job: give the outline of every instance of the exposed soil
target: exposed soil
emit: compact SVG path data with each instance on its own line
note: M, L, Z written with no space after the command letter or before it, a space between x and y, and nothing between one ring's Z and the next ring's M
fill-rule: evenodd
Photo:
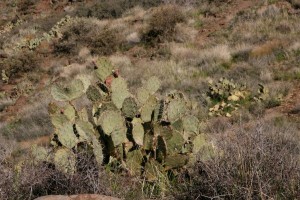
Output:
M205 20L203 26L199 32L196 39L198 45L202 46L206 43L205 42L209 41L211 34L224 28L228 26L229 22L236 16L236 14L243 10L244 10L257 6L260 1L258 0L245 0L247 1L239 0L234 0L227 3L230 5L225 6L223 10L215 15L207 15Z
M300 84L297 84L284 99L280 106L269 109L266 112L266 118L270 118L274 117L283 116L290 117L294 119L299 120L300 118Z

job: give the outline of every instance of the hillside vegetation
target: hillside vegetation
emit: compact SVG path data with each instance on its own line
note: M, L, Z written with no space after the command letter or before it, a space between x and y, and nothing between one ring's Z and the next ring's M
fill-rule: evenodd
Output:
M266 1L252 0L152 0L79 0L75 1L39 0L1 0L0 5L0 67L1 71L0 90L0 200L34 199L43 195L60 194L78 194L93 193L114 196L123 199L300 199L300 2L296 0L270 0ZM119 136L121 130L125 135Z

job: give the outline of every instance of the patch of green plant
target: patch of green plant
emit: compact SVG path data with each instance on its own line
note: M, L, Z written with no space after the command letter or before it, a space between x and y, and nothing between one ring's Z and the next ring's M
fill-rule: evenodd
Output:
M223 62L222 64L221 62L221 67L223 67L223 68L228 70L229 69L232 67L232 63L228 62Z
M217 83L213 83L211 80L209 83L209 90L207 94L207 95L212 103L212 107L209 110L209 115L212 116L221 116L221 115L229 117L231 116L231 113L239 108L242 101L242 100L246 99L249 94L250 93L246 90L246 86L233 83L233 81L225 78L221 78Z
M287 59L287 57L286 53L282 50L279 50L275 52L275 56L277 61L279 62L283 61Z
M196 18L194 23L194 27L198 29L200 29L203 25L203 23L201 19L197 18Z

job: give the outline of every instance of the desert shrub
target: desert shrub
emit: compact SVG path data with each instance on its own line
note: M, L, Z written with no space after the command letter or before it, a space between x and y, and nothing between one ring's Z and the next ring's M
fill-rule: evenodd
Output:
M154 10L149 18L147 27L143 30L142 37L142 41L147 44L154 45L152 44L160 43L166 41L170 41L174 39L175 29L176 24L184 21L185 17L180 8L174 5L167 5L165 6L159 7Z
M15 77L20 76L25 73L32 72L38 70L38 62L39 58L37 57L35 53L29 51L25 51L18 54L5 58L4 59L0 61L0 63L6 71L8 76L11 77Z
M152 1L142 0L103 0L101 1L96 3L89 6L83 6L78 9L75 13L75 15L82 17L94 17L100 19L116 18L121 17L123 13L132 8L136 6L141 6L145 8L149 8L151 7L158 6L164 2L157 0Z
M184 181L179 187L185 191L178 195L178 199L210 199L214 198L227 199L262 199L266 198L277 199L296 199L299 197L300 181L299 154L300 150L299 137L299 130L294 126L283 122L278 126L271 122L262 124L258 123L256 128L251 128L249 131L241 127L237 130L233 129L232 133L224 134L218 134L218 140L216 145L220 152L212 159L208 161L204 161L199 157L197 164L194 166L192 172L188 175L189 179Z
M117 32L114 30L108 27L105 27L101 29L92 30L89 36L88 46L90 47L91 51L92 54L105 55L109 55L117 51L119 46L121 45L121 41L119 36Z
M22 14L29 14L34 10L35 2L37 1L33 0L21 0L17 5L18 8L17 11Z
M110 185L112 181L103 169L96 168L94 163L95 159L86 154L87 151L78 151L76 157L77 155L78 164L76 173L69 175L60 172L47 163L35 164L32 160L32 155L28 152L26 161L20 162L16 160L6 160L6 163L0 162L0 198L4 200L34 199L40 196L49 195L77 194L88 193L109 195L113 195L113 192L119 192L117 191L112 191L113 187ZM1 139L0 149L5 147ZM127 179L125 183L131 183ZM124 186L125 181L122 179ZM126 191L125 186L123 191Z
M57 54L74 55L78 55L78 53L82 47L87 47L90 49L92 54L109 55L115 52L121 44L122 42L119 35L116 31L112 29L107 26L101 27L97 27L97 25L92 22L88 21L88 19L80 19L74 22L73 22L67 26L62 30L62 35L63 35L61 39L55 42L54 47L56 55Z

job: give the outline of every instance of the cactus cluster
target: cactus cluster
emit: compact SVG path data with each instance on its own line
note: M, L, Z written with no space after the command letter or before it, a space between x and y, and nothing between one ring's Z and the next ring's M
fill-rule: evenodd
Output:
M13 23L14 22L10 22L3 27L0 31L0 37L3 33L4 34L10 31L15 27L21 25L23 21L19 19L17 21Z
M1 74L1 78L4 83L8 83L9 79L10 78L6 75L6 71L4 70L2 70Z
M82 143L90 145L95 158L99 165L104 165L116 163L132 175L144 176L148 181L155 180L154 168L162 172L181 168L186 165L189 161L201 148L210 145L206 142L204 133L200 133L199 120L191 114L191 104L181 92L172 92L161 100L155 95L161 86L158 78L152 77L143 83L142 87L138 89L135 96L129 92L126 82L113 67L111 63L105 58L100 58L95 68L95 73L99 81L93 85L84 77L72 81L65 85L54 85L51 91L53 98L57 101L65 102L65 106L59 106L57 102L49 104L49 111L55 131L52 141L52 149L48 151L39 147L34 149L37 160L42 160L54 163L56 167L64 172L72 173L76 172L76 158L74 152ZM77 110L71 101L84 95L94 104L90 112L85 109Z
M42 41L48 41L52 39L53 38L61 38L62 36L60 29L71 21L73 19L69 16L67 16L63 18L58 22L54 25L48 33L44 33L41 37L32 39L27 42L27 45L30 50L34 50L36 48L40 45Z
M229 117L231 116L231 112L238 109L240 105L239 103L243 100L246 99L249 94L247 90L245 85L240 85L233 83L233 81L225 78L221 78L217 83L213 83L211 80L209 83L209 90L207 96L213 101L211 102L215 102L213 106L209 109L209 115L212 116L225 116Z

